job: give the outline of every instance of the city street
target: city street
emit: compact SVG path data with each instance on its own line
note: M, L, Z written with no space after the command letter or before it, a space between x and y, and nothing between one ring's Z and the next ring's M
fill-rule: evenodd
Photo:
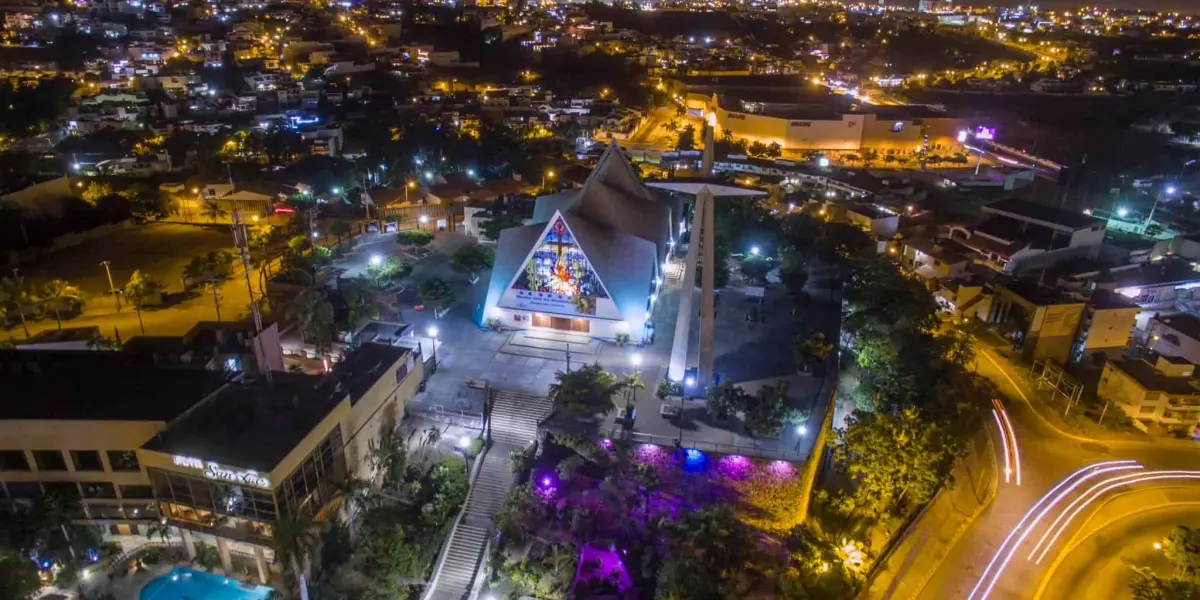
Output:
M1073 435L1056 428L1036 411L1031 403L1040 401L1024 386L1021 369L1008 360L999 349L982 341L977 345L979 374L994 382L1003 395L1019 444L1022 460L1023 479L1021 485L1002 484L993 501L965 530L943 561L936 566L928 582L914 592L914 597L932 600L955 600L968 598L980 577L1010 533L1042 495L1078 469L1097 462L1124 459L1138 460L1149 469L1187 469L1195 464L1196 445L1191 441L1156 439L1144 441L1097 441ZM1007 571L1000 578L989 598L1030 598L1039 583L1038 572L1020 568L1028 549L1017 553ZM1122 590L1111 590L1107 597ZM1077 593L1073 597L1088 597Z

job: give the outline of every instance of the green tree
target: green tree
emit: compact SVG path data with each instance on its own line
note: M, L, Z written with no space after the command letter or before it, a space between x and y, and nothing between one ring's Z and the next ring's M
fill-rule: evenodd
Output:
M163 219L170 215L172 208L172 204L167 194L160 190L144 184L136 184L119 194L129 203L131 214L136 218L143 221L154 221Z
M336 237L338 246L342 246L343 238L351 233L352 228L349 222L341 220L335 220L329 226L328 232Z
M879 160L880 154L878 150L873 148L863 148L859 153L865 167L870 168L873 163Z
M782 258L779 270L779 277L786 289L794 304L798 304L804 297L804 289L809 277L808 266L801 253L791 248L787 248L782 253Z
M423 304L435 310L435 314L443 313L457 302L457 293L449 282L443 279L435 277L422 281L418 286L418 295Z
M134 306L138 319L141 332L145 335L145 330L141 312L142 308L149 302L159 297L164 287L162 283L145 275L139 270L135 270L123 290L124 297Z
M927 502L941 486L951 480L951 469L964 450L960 440L946 434L943 425L923 419L915 408L907 408L897 414L856 410L848 417L845 428L838 432L839 444L834 447L834 458L855 483L854 491L846 499L845 508L875 517L891 513L898 514Z
M482 236L489 241L498 241L500 234L503 230L524 225L525 219L521 215L514 213L501 213L488 220L481 223L480 228Z
M379 318L383 308L387 307L385 296L380 288L371 280L361 277L340 280L339 288L346 305L345 320L337 326L340 331L354 332L358 331L370 320Z
M100 202L114 195L113 189L108 183L92 181L84 190L81 196L84 202L93 207L98 206Z
M755 395L747 398L747 404L742 407L745 427L753 435L758 436L771 437L779 434L787 408L788 382L780 380L774 385L762 385Z
M743 257L739 265L739 269L745 279L752 284L762 284L766 283L767 275L774 267L773 263L764 257L753 255Z
M696 145L696 130L693 125L687 124L678 134L676 144L676 149L682 151L690 151L695 149Z
M54 312L58 328L62 330L61 312L74 313L81 310L84 304L84 297L82 291L77 287L62 280L53 280L44 286L39 295L40 301L43 306Z
M1200 586L1196 583L1175 577L1169 578L1163 578L1154 573L1152 569L1134 567L1136 574L1135 579L1130 585L1130 591L1134 600L1200 600Z
M38 571L34 561L13 551L5 550L0 552L0 590L4 590L0 598L7 600L27 600L40 590L42 586L38 576Z
M385 285L395 279L407 275L412 269L411 265L390 256L383 259L377 264L369 264L366 270L368 276L372 278L377 286Z
M614 375L605 371L599 364L584 365L574 371L556 372L556 382L550 385L548 394L557 409L567 413L586 416L611 413L616 407L614 398L623 388L623 383L618 382Z
M459 271L468 273L472 282L477 281L477 272L492 267L495 257L495 249L475 244L461 246L451 257L451 266Z
M760 141L755 141L750 144L749 149L749 153L754 156L764 156L767 151L767 145Z
M334 311L332 305L325 295L315 290L308 290L296 296L288 306L287 313L289 318L295 320L304 340L314 345L318 353L325 354L332 348L334 320Z
M1175 567L1176 575L1194 581L1200 580L1200 530L1181 525L1174 528L1164 541L1164 555Z
M429 232L418 230L412 230L397 233L396 243L404 246L415 247L423 247L429 245L435 238L434 234Z
M26 312L38 306L38 299L33 290L27 287L24 276L15 276L0 278L0 303L4 304L7 314L16 313L20 321L26 337L30 337L26 319Z
M309 236L301 235L291 237L288 241L288 251L295 255L301 255L308 251L312 248L312 240Z
M793 344L793 354L798 366L804 367L824 363L834 349L833 345L827 342L824 333L814 332L806 336L797 335Z
M745 525L738 521L728 507L716 506L688 512L679 520L665 524L663 532L667 549L663 566L658 573L656 599L661 600L712 600L753 597L752 591L765 577L765 573L755 572L755 566L763 562L758 542Z
M200 212L205 217L209 219L211 223L215 223L217 220L225 218L229 215L229 211L225 208L216 199L207 199L203 201Z
M770 158L774 158L776 159L782 157L782 148L780 144L776 142L772 142L766 147L764 151L764 155Z

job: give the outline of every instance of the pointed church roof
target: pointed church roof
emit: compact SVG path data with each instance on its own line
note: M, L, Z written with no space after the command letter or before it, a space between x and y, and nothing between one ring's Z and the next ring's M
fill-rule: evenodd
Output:
M628 317L644 309L651 282L655 276L658 257L653 243L615 229L594 224L569 211L554 214L548 221L551 225L560 215L604 288L623 316ZM536 224L504 230L501 234L487 294L487 306L496 306L509 288L528 259L532 249L544 236L550 224Z

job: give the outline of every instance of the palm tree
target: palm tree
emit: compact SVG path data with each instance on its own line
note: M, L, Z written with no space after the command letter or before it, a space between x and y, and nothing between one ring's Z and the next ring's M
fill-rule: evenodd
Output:
M213 199L207 199L202 202L201 213L212 222L215 223L218 218L223 218L229 214L227 209L221 206L217 200Z
M368 508L376 504L379 499L378 491L369 481L353 477L347 477L334 486L334 499L340 502L339 512L342 520L346 525L351 542L355 541L355 521L360 508Z
M146 334L141 314L141 309L144 304L158 296L163 288L163 284L146 276L139 270L135 270L124 288L123 293L127 300L133 304L139 321L139 325L142 334Z
M156 536L159 537L162 542L166 542L170 535L170 527L167 523L165 516L159 520L153 521L147 526L146 535L147 539L152 539Z
M11 310L16 312L21 322L26 338L30 337L25 315L26 309L35 306L37 302L35 296L25 286L25 278L17 275L14 270L14 276L0 279L0 302L4 303L7 310Z
M624 391L626 398L626 407L627 411L631 407L636 396L636 392L640 390L644 390L645 386L639 372L635 372L625 377L620 384Z
M74 311L80 309L84 303L83 294L79 288L61 280L54 280L43 288L40 299L42 304L54 312L56 318L58 329L62 330L61 311Z
M585 365L574 371L556 373L557 381L549 386L549 396L556 408L565 412L588 416L596 414L607 414L615 408L614 396L623 389L624 383L618 383L613 375L607 372L598 364Z
M318 524L307 516L293 512L282 515L274 522L272 529L272 540L277 559L280 563L290 565L296 580L297 590L303 585L301 575L306 575L309 567L309 554L318 536Z

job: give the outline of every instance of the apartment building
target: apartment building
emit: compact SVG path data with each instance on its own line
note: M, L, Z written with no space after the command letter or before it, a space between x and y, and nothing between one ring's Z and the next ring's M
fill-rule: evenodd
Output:
M1181 432L1193 433L1200 418L1200 385L1195 376L1195 365L1180 357L1158 356L1153 362L1143 359L1129 359L1106 362L1097 391L1100 398L1110 402L1124 410L1138 427L1145 430L1154 425Z

